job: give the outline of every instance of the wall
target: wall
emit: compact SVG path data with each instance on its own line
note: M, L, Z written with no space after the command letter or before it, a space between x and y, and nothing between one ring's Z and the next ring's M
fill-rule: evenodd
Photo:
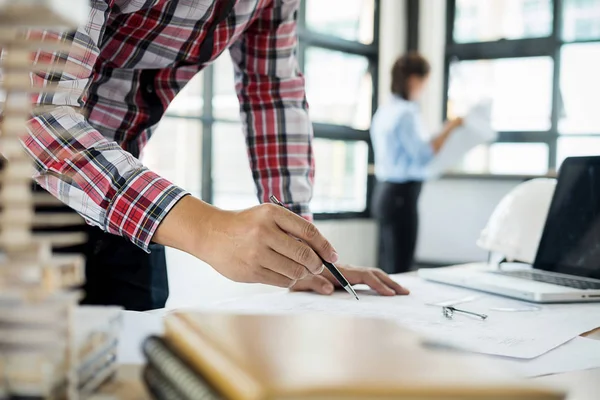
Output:
M420 202L420 230L416 257L418 261L426 263L446 264L485 260L488 254L476 246L476 241L496 205L504 195L516 185L517 181L471 180L460 179L445 179L428 183L424 186Z
M373 220L366 220L318 221L316 224L319 229L331 242L339 253L342 262L355 265L375 267L376 261L377 228Z

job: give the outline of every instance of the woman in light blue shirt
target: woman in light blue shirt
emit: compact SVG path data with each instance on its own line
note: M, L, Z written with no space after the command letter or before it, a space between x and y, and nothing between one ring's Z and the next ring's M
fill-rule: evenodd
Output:
M379 225L379 267L389 273L399 273L408 271L412 266L416 244L418 225L418 200L427 165L441 148L455 128L462 124L462 119L447 122L441 134L431 141L427 141L418 104L416 103L426 85L430 69L428 61L417 53L409 53L396 61L392 69L392 98L388 103L380 107L373 118L371 129L371 137L375 155L375 171L378 182L373 195L373 211Z

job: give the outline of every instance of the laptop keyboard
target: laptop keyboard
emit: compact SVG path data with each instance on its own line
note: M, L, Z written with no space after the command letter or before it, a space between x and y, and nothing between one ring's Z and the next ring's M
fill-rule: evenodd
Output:
M600 282L594 282L558 276L532 271L506 271L498 270L491 273L507 276L519 278L552 284L579 289L589 290L590 289L596 289L600 290Z

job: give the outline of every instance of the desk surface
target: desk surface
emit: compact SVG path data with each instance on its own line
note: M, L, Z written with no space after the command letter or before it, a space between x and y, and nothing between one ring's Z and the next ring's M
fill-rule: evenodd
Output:
M535 378L536 381L559 385L567 389L569 393L568 400L598 400L600 391L600 368L590 370L580 371L558 374ZM149 395L146 391L140 379L141 375L142 366L136 365L122 365L119 369L117 376L114 380L105 385L99 394L91 398L96 400L111 398L134 400L148 399ZM582 335L589 338L600 340L600 328Z
M597 400L600 392L600 368L596 369L566 373L535 378L536 381L559 385L567 389L569 393L567 400ZM101 399L106 400L107 395L118 399L137 400L144 400L149 398L149 395L142 384L140 378L142 366L125 365L120 367L116 379L106 384L98 395L97 400ZM93 396L90 400L94 400Z
M589 370L579 371L534 378L537 381L559 385L565 388L570 392L567 400L597 400L600 392L600 368ZM119 399L136 400L148 399L149 395L145 389L140 379L142 366L136 365L122 365L119 369L116 379L106 384L98 395L97 400L101 399L106 400L106 396ZM584 336L600 340L600 328L588 333Z

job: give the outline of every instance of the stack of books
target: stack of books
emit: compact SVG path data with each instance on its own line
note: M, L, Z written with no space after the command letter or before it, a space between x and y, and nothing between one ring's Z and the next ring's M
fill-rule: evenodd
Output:
M369 399L417 399L421 400L468 399L559 400L566 396L561 391L517 378L499 370L498 365L487 359L454 351L434 350L413 333L405 330L392 321L318 315L247 315L176 312L165 317L165 336L148 338L142 347L148 362L142 375L148 389L155 399L202 400Z

